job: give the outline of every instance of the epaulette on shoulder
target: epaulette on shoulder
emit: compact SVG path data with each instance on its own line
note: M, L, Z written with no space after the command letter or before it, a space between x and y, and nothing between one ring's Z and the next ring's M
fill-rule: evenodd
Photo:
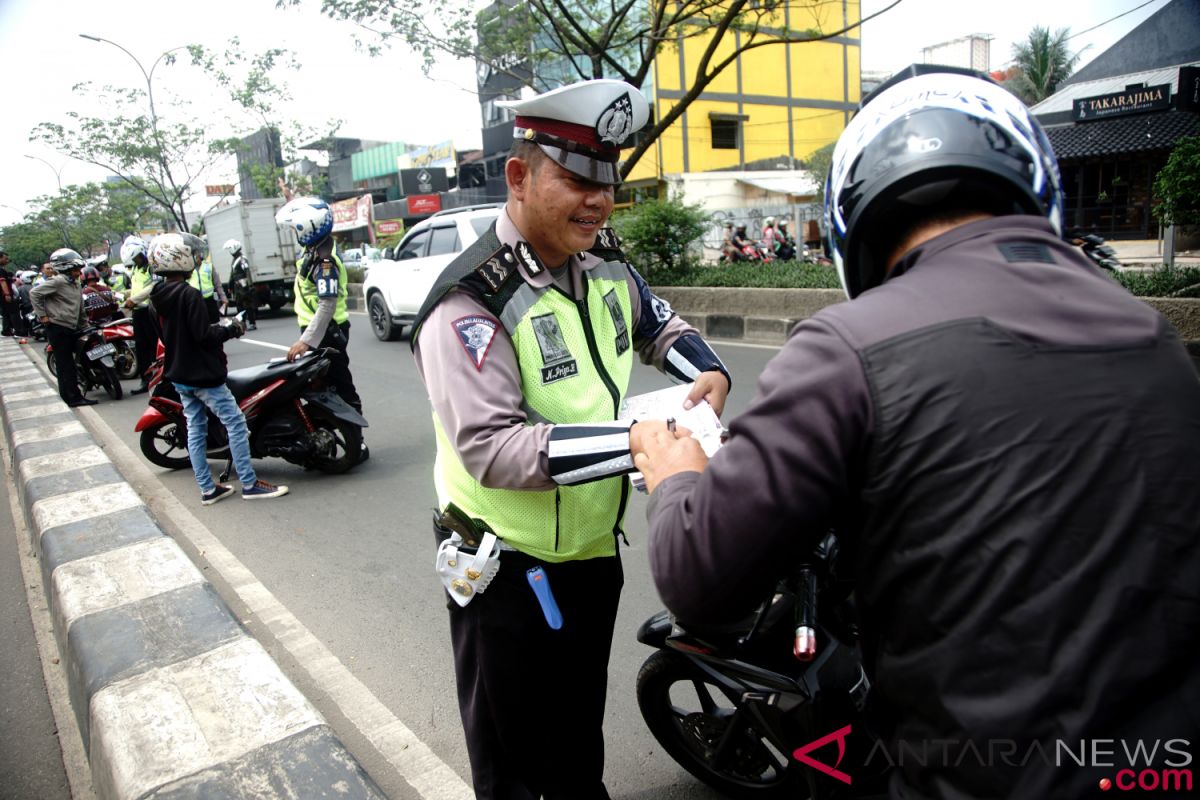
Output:
M500 243L494 232L494 226L452 261L439 276L421 308L414 322L412 340L415 344L415 334L427 315L448 292L456 288L469 293L479 299L481 303L498 315L504 304L520 282L511 280L517 271L511 248Z
M628 258L623 251L619 237L612 228L606 227L598 231L595 247L590 248L587 252L606 261L618 261L627 262Z

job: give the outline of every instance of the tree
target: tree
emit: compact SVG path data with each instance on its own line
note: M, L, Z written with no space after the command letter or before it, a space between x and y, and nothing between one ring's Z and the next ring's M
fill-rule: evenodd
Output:
M478 15L468 0L321 0L322 11L333 18L353 21L367 34L371 53L394 42L402 42L423 56L426 72L440 55L469 59L539 91L561 82L593 78L617 78L639 88L645 84L659 54L676 49L684 39L702 39L708 43L688 80L688 91L669 108L659 108L650 128L631 149L621 171L625 176L658 139L738 56L761 47L819 41L844 35L859 25L824 24L820 21L830 0L520 0L500 0ZM785 25L785 7L793 20L812 21L811 27ZM896 0L863 21L878 17L903 1ZM300 5L304 0L276 0L279 8Z
M682 267L694 265L699 259L689 253L693 243L700 239L707 227L709 216L702 206L684 203L679 197L665 200L651 199L636 204L613 215L612 226L622 240L624 248L639 269L644 270L646 279L651 280Z
M39 264L45 261L53 250L67 246L86 256L106 252L110 243L143 227L148 214L155 209L145 198L124 186L90 183L64 187L58 194L39 197L30 202L33 209L22 222L4 228L3 236L14 262L21 264Z
M824 195L824 186L829 174L832 164L832 160L836 142L832 142L813 152L806 161L806 168L818 184L817 197L822 199Z
M289 51L274 49L249 57L241 53L238 38L232 38L221 56L197 44L173 48L159 55L148 72L126 48L105 39L134 59L146 80L145 89L107 86L97 91L88 82L75 85L75 94L101 103L105 109L141 109L109 117L73 110L66 112L67 122L42 122L32 130L30 141L39 141L72 158L104 168L119 178L126 186L160 208L178 230L190 230L185 207L208 170L234 152L241 142L237 133L249 132L246 119L265 120L288 95L286 84L274 80L271 73L282 64L291 64ZM230 95L237 118L227 114L222 125L235 134L222 139L210 132L222 123L206 111L202 122L190 122L196 117L187 101L172 96L162 109L155 102L154 72L158 65L175 66L179 50L188 50L191 66L202 70Z
M1048 28L1035 26L1028 35L1025 41L1014 43L1012 50L1014 65L1018 70L1013 78L1005 82L1004 86L1022 99L1028 105L1033 105L1052 95L1058 85L1072 74L1081 54L1071 54L1068 45L1070 28L1061 28L1052 35Z
M1153 187L1153 194L1158 202L1154 208L1154 215L1163 225L1194 226L1200 225L1200 136L1191 136L1177 140L1166 164L1156 176Z

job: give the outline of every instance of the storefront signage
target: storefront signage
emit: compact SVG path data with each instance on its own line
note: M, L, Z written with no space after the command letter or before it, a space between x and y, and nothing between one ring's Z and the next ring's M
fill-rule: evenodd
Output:
M429 215L437 212L441 210L441 202L440 195L436 194L430 195L412 195L407 198L409 216Z
M403 233L404 229L404 223L400 220L381 220L376 222L376 231L379 236L389 236Z
M1090 121L1131 114L1165 110L1170 108L1171 84L1129 88L1122 92L1077 99L1073 101L1073 119L1078 122Z
M364 195L357 198L353 198L337 202L330 205L334 218L333 232L339 232L364 227L370 227L373 222L373 200L371 195Z
M439 192L448 191L449 187L446 169L442 167L420 167L422 168L406 169L400 170L401 189L405 195L427 195Z
M223 184L219 185L206 185L205 188L206 196L213 196L222 197L230 195L234 193L235 187L233 184Z

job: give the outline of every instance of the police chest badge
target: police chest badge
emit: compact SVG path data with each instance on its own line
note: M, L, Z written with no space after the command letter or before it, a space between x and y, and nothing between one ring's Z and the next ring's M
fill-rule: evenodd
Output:
M628 92L609 105L601 114L595 126L596 132L602 142L606 142L619 147L633 131L633 115L631 99Z
M615 350L618 357L630 348L628 329L615 289L605 294L603 298L612 319L616 333L615 342Z
M494 338L498 325L495 320L481 315L470 315L453 321L452 325L465 351L477 370L480 371Z
M578 365L569 350L554 313L550 313L531 318L531 325L542 355L541 384L546 385L578 375Z

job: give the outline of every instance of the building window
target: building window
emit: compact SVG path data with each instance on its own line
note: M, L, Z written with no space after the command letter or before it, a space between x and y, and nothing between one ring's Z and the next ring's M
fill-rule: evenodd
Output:
M748 115L720 114L711 113L710 117L712 149L740 149L742 123L748 119Z

